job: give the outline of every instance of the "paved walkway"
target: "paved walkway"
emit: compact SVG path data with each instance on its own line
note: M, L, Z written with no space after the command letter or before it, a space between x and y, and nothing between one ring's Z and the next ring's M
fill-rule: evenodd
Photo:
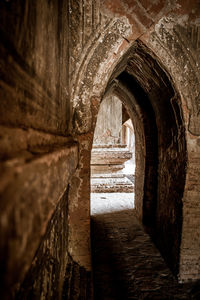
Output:
M91 224L92 234L92 240L94 280L94 290L95 300L100 300L153 299L165 300L174 299L200 299L200 288L199 284L190 284L184 285L178 284L168 268L157 250L152 243L148 235L146 234L134 215L134 209L125 209L112 212L108 212L100 210L94 208L94 203L93 201L92 220ZM103 197L102 193L97 197Z

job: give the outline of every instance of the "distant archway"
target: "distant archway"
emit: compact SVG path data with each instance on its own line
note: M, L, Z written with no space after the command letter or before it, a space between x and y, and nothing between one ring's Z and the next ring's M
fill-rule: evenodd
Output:
M98 114L94 134L91 161L91 214L99 214L134 208L134 184L135 162L135 143L133 126L129 115L120 98L113 94L108 95L102 100Z

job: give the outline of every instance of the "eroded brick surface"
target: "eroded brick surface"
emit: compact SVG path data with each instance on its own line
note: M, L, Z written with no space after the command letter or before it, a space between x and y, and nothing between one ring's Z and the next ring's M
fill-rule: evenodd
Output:
M66 190L47 226L47 230L37 251L30 268L20 289L17 293L16 299L30 299L34 300L41 299L78 299L79 297L86 300L91 299L91 287L90 283L91 279L91 274L81 267L72 259L67 251L68 241L68 190Z

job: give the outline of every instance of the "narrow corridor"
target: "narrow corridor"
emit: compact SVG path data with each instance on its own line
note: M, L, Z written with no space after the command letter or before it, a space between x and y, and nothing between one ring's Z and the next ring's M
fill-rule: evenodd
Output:
M129 209L125 210L101 214L94 213L91 220L92 238L93 266L94 288L94 300L101 300L152 299L166 300L167 299L200 299L200 288L198 283L194 284L178 284L163 260L159 252L152 243L150 237L146 234L136 218L134 214L134 209Z

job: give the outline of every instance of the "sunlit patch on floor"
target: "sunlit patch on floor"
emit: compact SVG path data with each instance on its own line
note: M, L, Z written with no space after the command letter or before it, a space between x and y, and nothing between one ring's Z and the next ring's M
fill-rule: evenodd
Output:
M126 210L135 208L134 207L134 193L91 193L91 215L101 214L113 212Z

